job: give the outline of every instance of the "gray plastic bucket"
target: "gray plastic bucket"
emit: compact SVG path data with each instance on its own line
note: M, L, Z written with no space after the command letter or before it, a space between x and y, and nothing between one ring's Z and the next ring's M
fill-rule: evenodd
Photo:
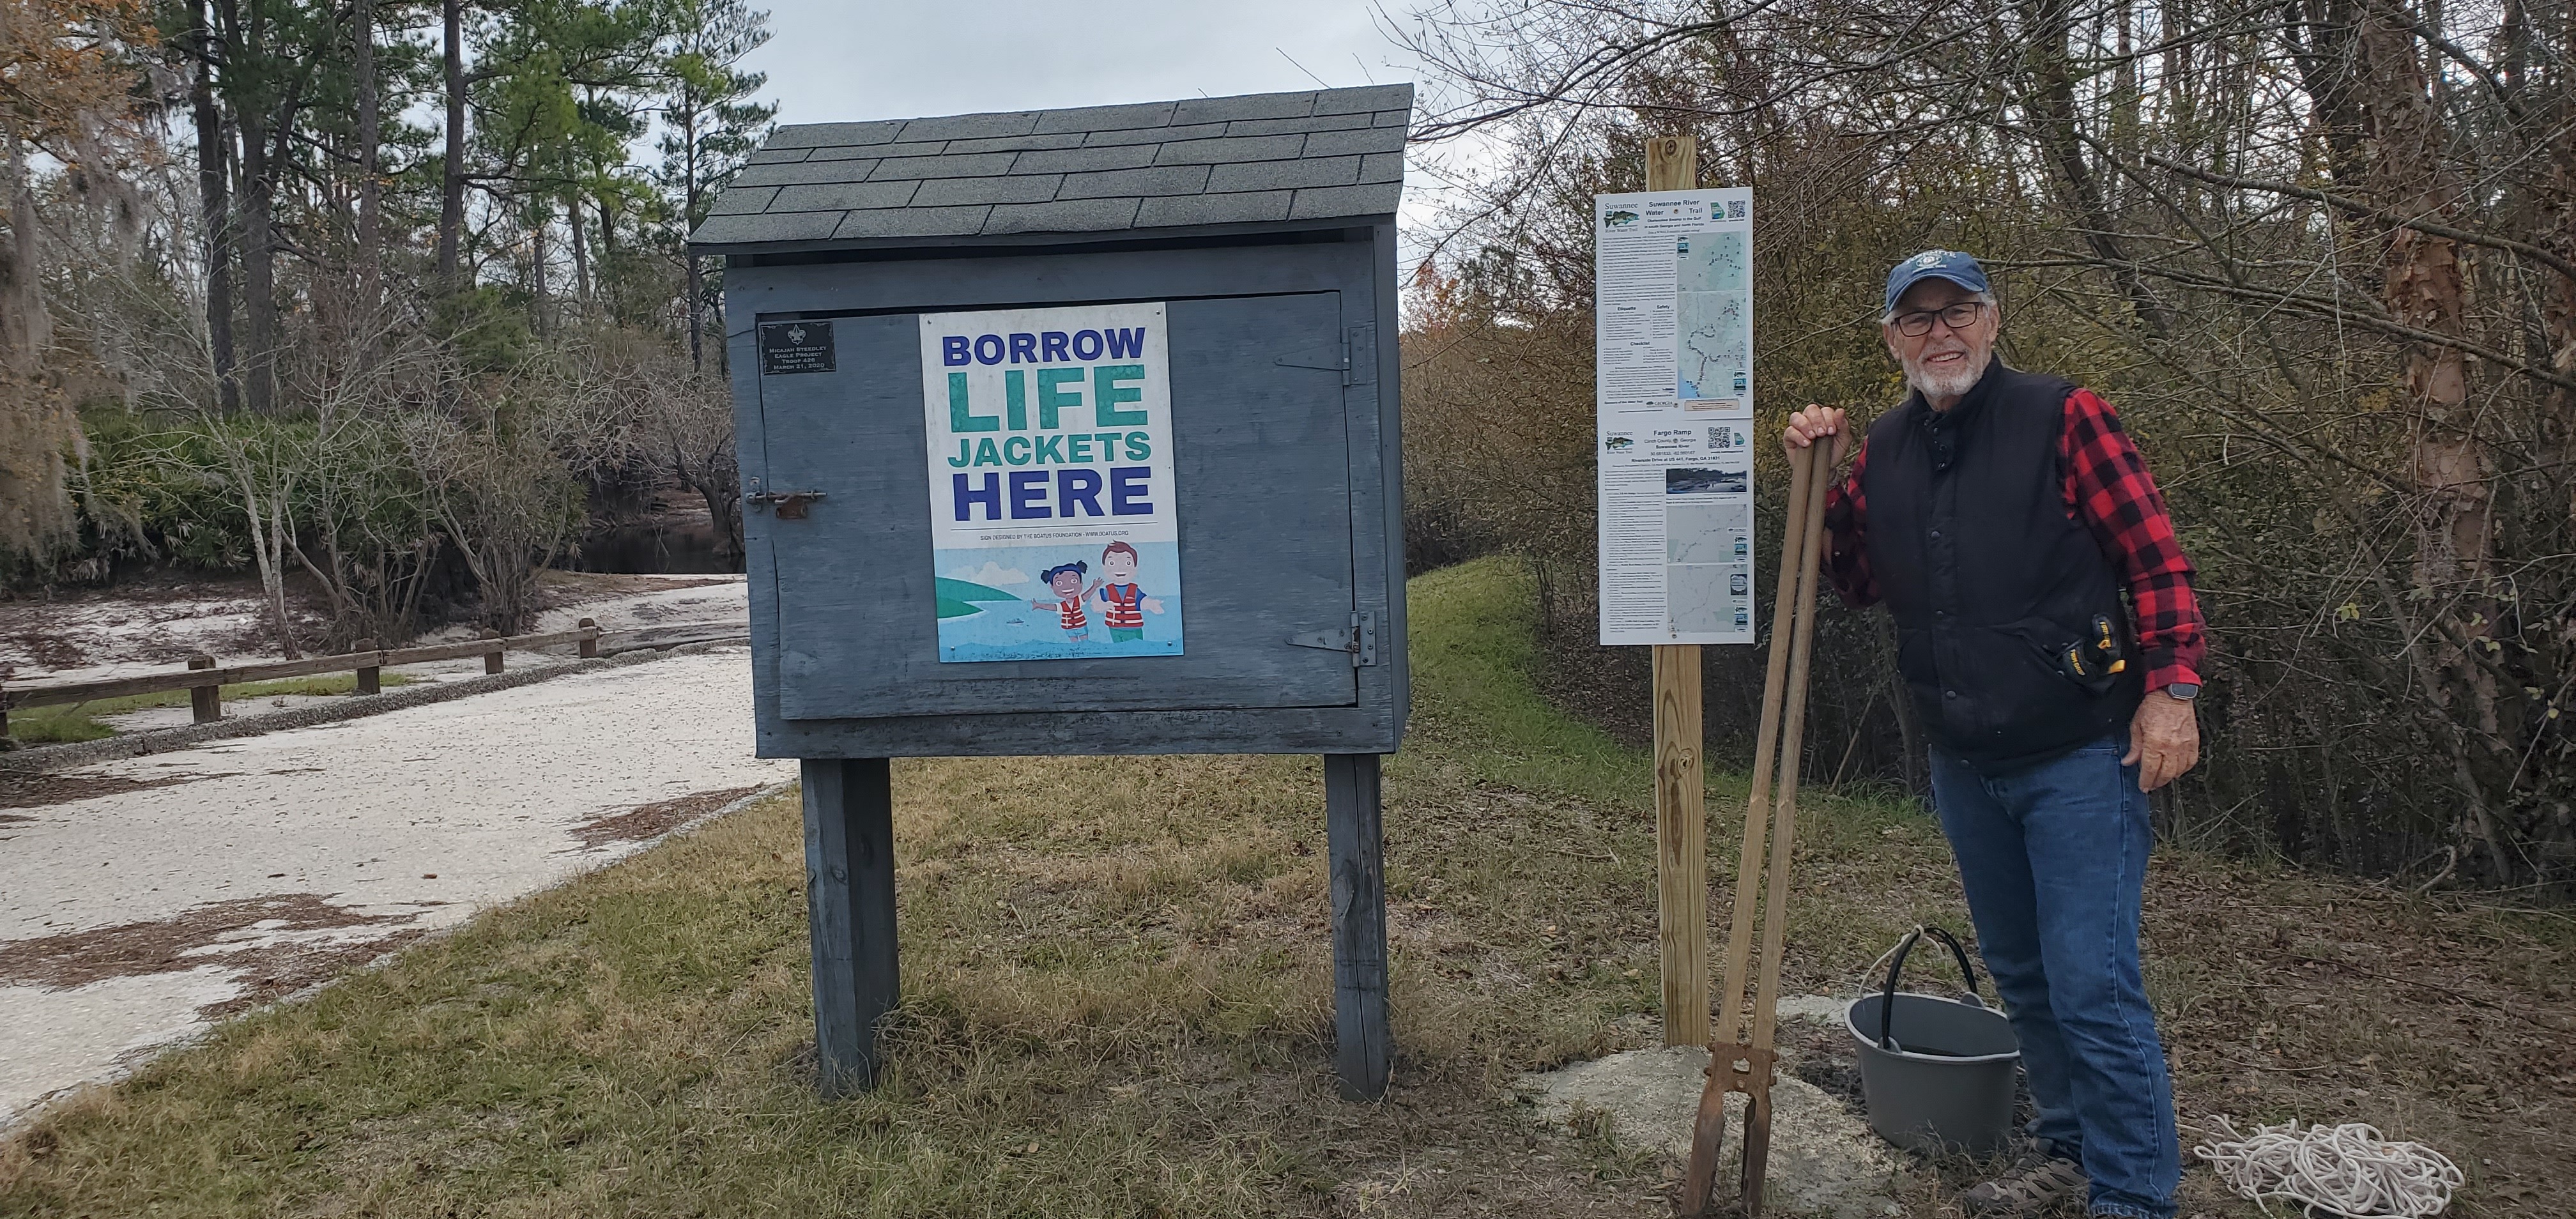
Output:
M1974 976L1963 947L1940 928L1919 928L1900 943L1882 991L1851 1002L1845 1021L1858 1046L1861 1073L1871 1128L1899 1148L1930 1154L1961 1151L1981 1157L2005 1148L2011 1136L2019 1055L2018 1040L2004 1014L1977 1001ZM1950 945L1969 988L1963 998L1898 992L1895 988L1908 953L1926 931Z

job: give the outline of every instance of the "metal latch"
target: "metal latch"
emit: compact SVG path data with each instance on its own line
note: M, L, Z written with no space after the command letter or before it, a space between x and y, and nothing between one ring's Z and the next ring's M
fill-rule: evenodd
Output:
M1325 370L1346 373L1346 378L1351 365L1349 344L1337 342L1328 346L1314 348L1278 357L1274 362L1277 366Z
M1325 630L1291 636L1285 642L1291 646L1348 653L1354 667L1377 665L1377 631L1376 614L1369 612L1353 614L1349 628L1343 631Z
M758 489L759 485L756 479L752 485L754 489L745 494L745 502L754 507L775 506L775 518L783 520L807 519L809 504L827 497L823 491L770 492Z

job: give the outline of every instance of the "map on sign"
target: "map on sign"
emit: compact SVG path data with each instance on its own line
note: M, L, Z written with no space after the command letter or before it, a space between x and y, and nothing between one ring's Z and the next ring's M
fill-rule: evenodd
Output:
M1747 235L1741 230L1691 233L1677 238L1675 275L1677 398L1686 403L1739 399L1747 393L1750 369Z
M1719 292L1741 292L1746 289L1748 277L1745 235L1741 230L1693 234L1677 240L1677 291L1684 293Z
M1720 399L1731 401L1745 394L1749 365L1747 357L1748 303L1744 293L1677 293L1677 330L1678 398L1686 402Z

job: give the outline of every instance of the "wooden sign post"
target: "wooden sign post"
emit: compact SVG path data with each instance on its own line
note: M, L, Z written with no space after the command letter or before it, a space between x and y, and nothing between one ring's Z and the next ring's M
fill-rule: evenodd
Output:
M1704 802L1701 650L1699 644L1652 646L1654 754L1658 843L1658 900L1661 989L1665 1045L1705 1045L1709 1037L1709 984L1706 941L1706 829ZM1652 138L1646 143L1648 191L1687 190L1696 187L1696 144L1693 135Z

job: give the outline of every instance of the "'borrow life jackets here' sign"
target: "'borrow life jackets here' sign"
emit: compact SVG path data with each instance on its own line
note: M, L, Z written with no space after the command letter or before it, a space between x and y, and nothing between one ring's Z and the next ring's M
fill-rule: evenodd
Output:
M921 345L940 660L951 662L1169 655L1183 652L1165 309L1161 303L922 314Z

